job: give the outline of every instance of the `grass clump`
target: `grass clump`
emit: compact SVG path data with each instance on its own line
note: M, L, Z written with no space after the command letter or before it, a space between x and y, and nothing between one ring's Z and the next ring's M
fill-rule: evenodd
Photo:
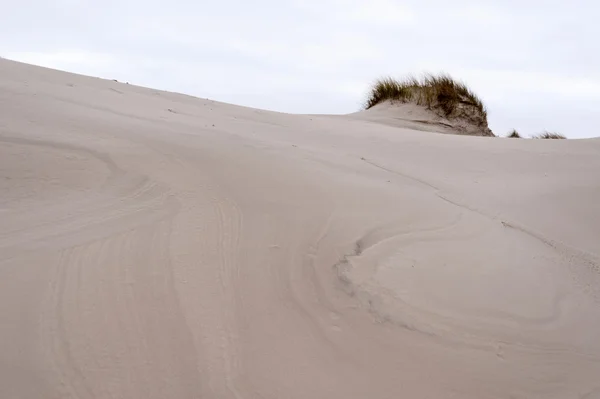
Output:
M547 132L547 131L540 134L532 136L532 138L537 139L567 139L567 137L559 133L553 132Z
M475 113L481 121L480 123L487 125L487 110L480 98L463 83L456 80L446 74L434 75L428 74L419 79L411 76L399 81L389 77L377 80L372 87L364 107L368 109L385 101L413 102L431 109L439 110L445 117L458 116L463 116Z
M517 129L514 129L505 137L510 138L522 138L522 136L515 130Z
M411 91L407 85L390 77L377 80L371 89L370 95L366 102L365 106L366 110L374 106L387 100L405 102L409 101L412 97Z

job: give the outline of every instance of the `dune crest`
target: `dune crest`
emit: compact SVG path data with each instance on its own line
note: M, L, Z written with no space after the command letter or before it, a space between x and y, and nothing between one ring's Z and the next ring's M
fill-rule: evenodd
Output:
M485 136L495 136L488 126L487 115L488 111L481 98L477 95L465 84L446 74L426 74L420 78L409 76L400 80L389 77L377 80L372 86L368 94L364 107L367 111L377 108L384 108L395 111L395 118L407 120L423 124L434 124L440 132L464 135ZM417 114L420 118L416 121L412 114ZM399 105L395 107L389 107L389 103Z
M486 122L482 125L478 119L474 120L469 117L447 117L424 106L412 103L405 103L389 101L385 101L370 108L350 115L351 117L375 122L396 127L405 127L414 130L459 135L480 136L495 137Z

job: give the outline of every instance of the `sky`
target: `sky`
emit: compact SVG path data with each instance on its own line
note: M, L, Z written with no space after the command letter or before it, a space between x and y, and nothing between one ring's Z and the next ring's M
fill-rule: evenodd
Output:
M344 114L360 110L372 81L383 76L402 77L409 74L446 72L468 84L484 101L488 108L490 128L499 136L514 128L526 136L544 131L557 131L571 138L600 137L596 119L600 109L600 6L595 0L503 0L421 0L255 0L198 0L102 0L20 0L0 0L0 57L93 76L112 79L246 106L291 113Z

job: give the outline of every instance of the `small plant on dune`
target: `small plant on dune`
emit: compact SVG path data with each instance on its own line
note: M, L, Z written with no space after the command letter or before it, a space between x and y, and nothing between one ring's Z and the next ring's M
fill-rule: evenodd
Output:
M415 102L416 104L425 106L431 109L440 109L445 117L449 117L461 113L465 114L467 108L474 110L479 116L482 124L487 124L487 111L481 99L463 83L456 80L447 74L433 75L428 74L420 78L410 76L401 81L389 77L378 80L372 87L364 107L368 109L385 101Z
M510 138L522 138L520 134L514 129L505 137Z
M567 137L559 133L553 132L547 132L547 131L540 134L532 136L532 138L537 139L566 139Z

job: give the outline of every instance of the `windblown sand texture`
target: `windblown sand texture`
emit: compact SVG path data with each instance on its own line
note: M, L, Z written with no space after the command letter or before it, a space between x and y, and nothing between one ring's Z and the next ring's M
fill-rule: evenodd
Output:
M156 399L173 398L263 399L600 398L600 140L515 140L432 133L446 128L424 121L416 107L385 105L346 116L289 115L247 108L0 60L0 398Z

